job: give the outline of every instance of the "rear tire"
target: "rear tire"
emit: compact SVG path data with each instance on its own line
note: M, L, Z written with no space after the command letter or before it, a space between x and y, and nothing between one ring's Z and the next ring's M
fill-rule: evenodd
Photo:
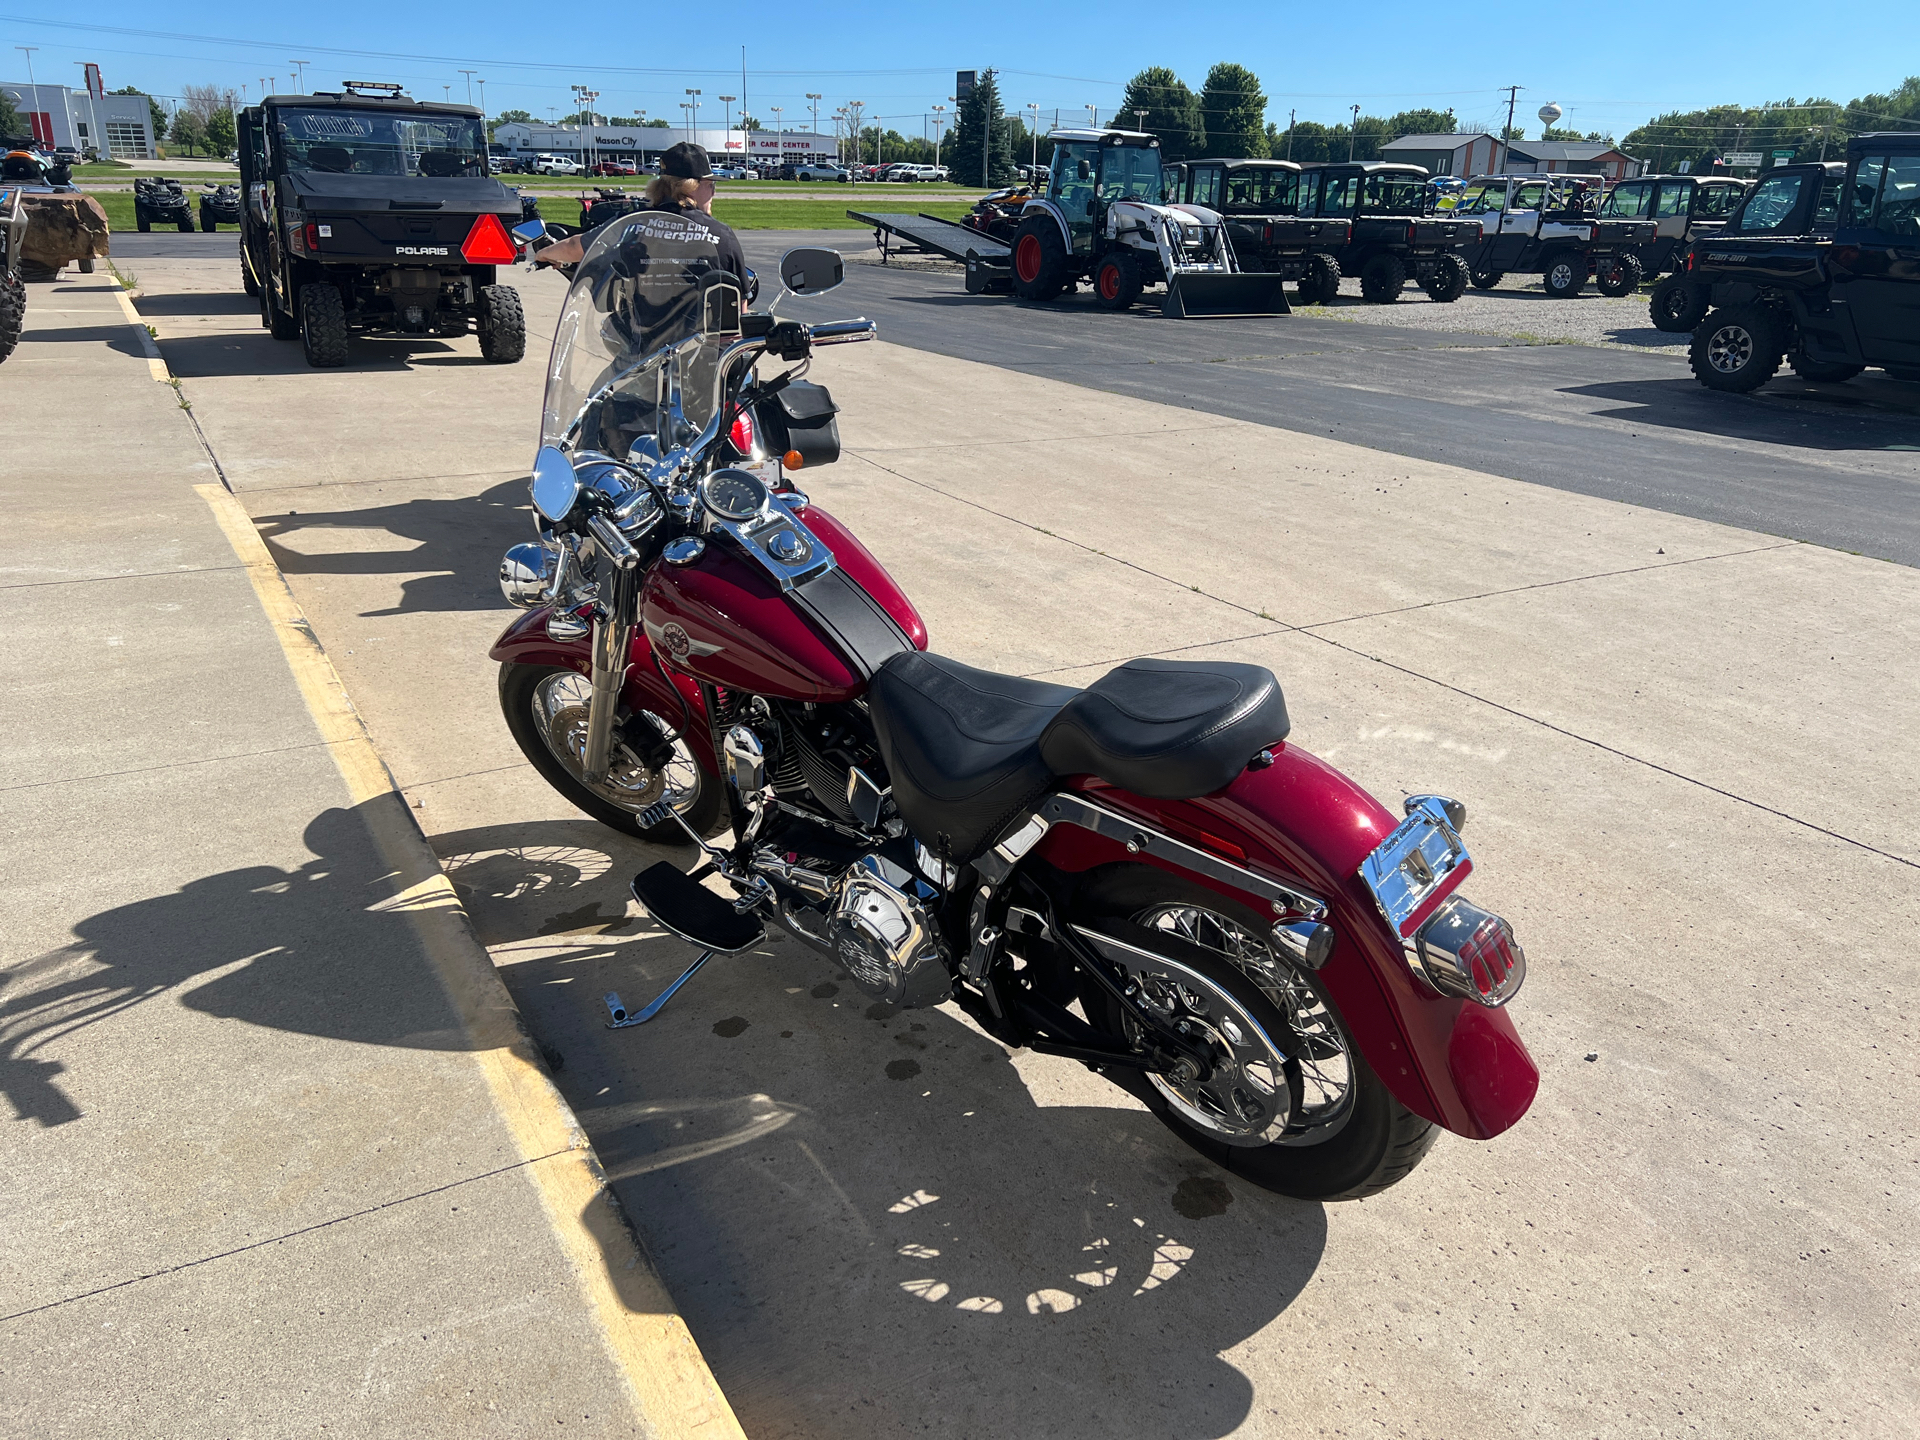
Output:
M489 363L500 364L516 363L524 357L526 346L526 329L523 309L518 292L508 285L498 284L481 288L476 303L481 354Z
M1611 265L1596 272L1596 287L1603 295L1613 298L1621 298L1634 292L1644 280L1644 268L1637 256L1626 254L1615 257Z
M243 291L249 296L257 297L261 294L260 286L255 278L242 248L240 256L240 268Z
M151 221L143 214L136 212L136 228L139 233L151 233Z
M1724 392L1745 393L1757 388L1775 375L1786 348L1779 319L1761 306L1743 306L1713 312L1695 329L1689 352L1690 367L1702 385Z
M1865 365L1845 363L1823 362L1807 358L1797 346L1787 357L1787 362L1797 376L1804 380L1815 383L1843 383L1854 378L1864 371Z
M1141 293L1142 285L1138 264L1131 255L1122 252L1107 256L1100 261L1094 272L1093 285L1096 301L1104 308L1114 311L1125 311L1131 308Z
M1015 233L1012 248L1013 289L1020 298L1032 302L1044 302L1053 298L1070 284L1068 252L1052 215L1042 213L1024 218Z
M1121 918L1145 926L1140 943L1151 950L1156 933L1190 940L1206 958L1183 946L1180 955L1224 991L1294 1059L1286 1075L1296 1116L1316 1121L1267 1144L1229 1144L1183 1115L1160 1086L1138 1071L1110 1072L1188 1145L1256 1186L1303 1200L1348 1200L1375 1194L1402 1179L1422 1160L1438 1138L1438 1129L1394 1099L1360 1052L1338 1010L1312 973L1291 967L1258 938L1270 919L1165 871L1130 864L1111 867L1091 878L1074 900L1075 919ZM1116 1037L1126 1034L1120 1007L1103 988L1083 980L1082 1005L1092 1022ZM1258 981L1253 961L1270 966ZM1303 1073L1302 1058L1315 1067L1312 1078Z
M300 328L296 317L281 308L273 296L272 290L268 287L260 289L262 323L275 340L290 341L300 339Z
M191 216L187 216L180 219L177 223L177 229L182 233L193 233L195 226Z
M1389 253L1376 255L1364 265L1361 275L1361 288L1364 299L1374 304L1390 304L1396 302L1405 287L1407 273L1405 263L1397 256Z
M1466 264L1458 255L1447 254L1441 255L1423 287L1430 299L1437 303L1453 303L1462 295L1468 286L1470 278Z
M1586 278L1586 263L1584 258L1568 251L1547 257L1542 270L1543 287L1550 298L1567 299L1576 297L1584 286Z
M1490 291L1496 288L1505 277L1505 272L1491 271L1474 272L1471 278L1471 283L1474 288L1483 291Z
M1311 257L1308 268L1295 285L1299 303L1305 305L1332 305L1338 297L1341 273L1337 259L1328 255L1316 254Z
M1710 288L1689 283L1683 271L1661 278L1653 288L1649 302L1650 317L1656 328L1669 333L1686 333L1692 331L1704 317L1710 305Z
M17 277L0 275L0 361L4 361L15 349L22 333L27 296L25 284Z
M337 286L324 283L311 283L302 287L300 297L299 332L307 362L315 368L336 368L346 364L348 356L348 336L343 298Z
M81 273L90 274L95 272L95 263L93 257L89 256L80 258L77 262L77 268Z

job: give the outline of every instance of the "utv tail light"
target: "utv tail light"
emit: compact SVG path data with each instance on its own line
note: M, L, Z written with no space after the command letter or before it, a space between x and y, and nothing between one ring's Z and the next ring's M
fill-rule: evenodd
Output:
M743 410L729 432L730 443L741 456L750 458L754 454L757 437L751 413Z
M1414 942L1420 974L1441 994L1495 1008L1505 1005L1519 990L1525 978L1525 956L1507 921L1457 896L1450 898L1416 934Z
M482 214L477 216L461 248L462 257L470 265L500 265L513 263L518 253L498 215Z
M307 222L304 226L302 232L304 241L305 253L312 255L318 253L321 228L317 222Z

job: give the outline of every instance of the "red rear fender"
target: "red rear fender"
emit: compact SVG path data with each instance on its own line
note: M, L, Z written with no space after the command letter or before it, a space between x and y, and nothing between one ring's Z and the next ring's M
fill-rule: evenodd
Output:
M1294 745L1277 745L1271 767L1244 770L1226 790L1192 801L1152 801L1089 779L1079 787L1088 800L1128 814L1229 861L1312 892L1327 901L1336 947L1319 974L1365 1057L1393 1094L1412 1111L1457 1134L1486 1140L1513 1126L1527 1110L1538 1086L1538 1072L1506 1011L1440 996L1415 978L1358 872L1361 861L1397 826L1398 818L1336 769ZM1170 864L1127 852L1121 842L1076 826L1055 825L1034 853L1060 869L1076 872L1115 862ZM1181 872L1265 914L1265 901L1185 871Z

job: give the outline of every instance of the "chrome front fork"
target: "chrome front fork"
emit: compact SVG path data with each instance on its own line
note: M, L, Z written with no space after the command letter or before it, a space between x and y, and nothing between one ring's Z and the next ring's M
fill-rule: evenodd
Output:
M592 787L605 783L608 775L612 735L630 659L642 580L642 572L638 568L613 570L595 614L592 638L591 698L582 766L586 783Z

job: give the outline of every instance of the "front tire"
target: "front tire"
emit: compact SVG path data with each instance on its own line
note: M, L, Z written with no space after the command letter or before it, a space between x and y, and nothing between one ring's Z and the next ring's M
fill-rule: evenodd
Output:
M1748 393L1773 377L1785 353L1785 344L1779 319L1759 306L1744 306L1712 312L1695 330L1689 352L1690 366L1700 383L1712 389L1732 393Z
M1297 302L1303 305L1332 305L1338 297L1341 278L1341 272L1337 259L1326 254L1314 254L1306 271L1296 283Z
M523 358L526 347L526 328L523 308L517 291L507 284L482 287L477 297L477 313L480 349L485 361L496 364L516 363Z
M1550 298L1571 299L1578 295L1586 280L1585 258L1569 252L1551 256L1544 262L1542 275L1543 287Z
M1787 362L1797 376L1804 380L1815 383L1843 383L1854 378L1863 372L1866 367L1858 364L1825 362L1814 360L1804 355L1797 346L1787 357Z
M1025 217L1016 230L1012 247L1012 264L1014 288L1019 298L1032 302L1043 302L1052 299L1067 287L1069 258L1057 224L1051 215L1043 213Z
M1423 286L1430 299L1437 303L1453 303L1466 291L1470 278L1466 264L1458 255L1446 254L1441 256Z
M562 798L602 824L650 843L674 845L686 842L685 831L672 819L648 828L640 823L640 813L660 800L669 800L697 834L710 835L727 823L721 781L701 767L683 739L673 741L673 758L659 770L648 766L634 747L665 736L664 721L645 714L628 718L628 738L615 734L614 762L604 787L589 788L578 770L591 682L565 667L502 664L497 685L504 719L523 755ZM636 725L646 728L646 734L633 732Z
M1505 272L1493 271L1480 271L1472 274L1471 283L1474 288L1483 291L1490 291L1496 288L1505 277Z
M16 348L22 332L27 299L25 284L17 277L0 274L0 361L4 361Z
M1361 288L1364 299L1374 304L1390 304L1396 302L1404 289L1407 274L1405 264L1398 256L1391 254L1379 254L1370 259L1363 268L1361 276Z
M348 357L348 335L343 298L337 286L324 283L310 283L302 287L300 294L299 330L304 352L309 365L316 368L337 368L346 364Z
M1126 311L1133 306L1143 287L1137 263L1130 254L1120 253L1102 258L1094 273L1095 300L1104 308L1115 311Z
M1078 921L1123 919L1140 930L1140 945L1152 950L1157 935L1183 942L1178 953L1286 1051L1281 1068L1292 1110L1283 1133L1263 1143L1245 1133L1235 1134L1164 1077L1115 1070L1116 1077L1192 1148L1259 1187L1299 1199L1323 1201L1358 1199L1382 1191L1409 1174L1433 1146L1439 1130L1395 1100L1367 1062L1316 975L1290 965L1259 937L1269 919L1201 886L1144 865L1117 865L1098 873L1081 888L1072 910ZM1091 1020L1112 1035L1125 1036L1129 1022L1104 988L1083 980L1082 1005Z
M1634 292L1644 280L1644 267L1637 256L1626 254L1615 257L1612 264L1596 273L1596 288L1605 296L1612 298L1621 298Z

